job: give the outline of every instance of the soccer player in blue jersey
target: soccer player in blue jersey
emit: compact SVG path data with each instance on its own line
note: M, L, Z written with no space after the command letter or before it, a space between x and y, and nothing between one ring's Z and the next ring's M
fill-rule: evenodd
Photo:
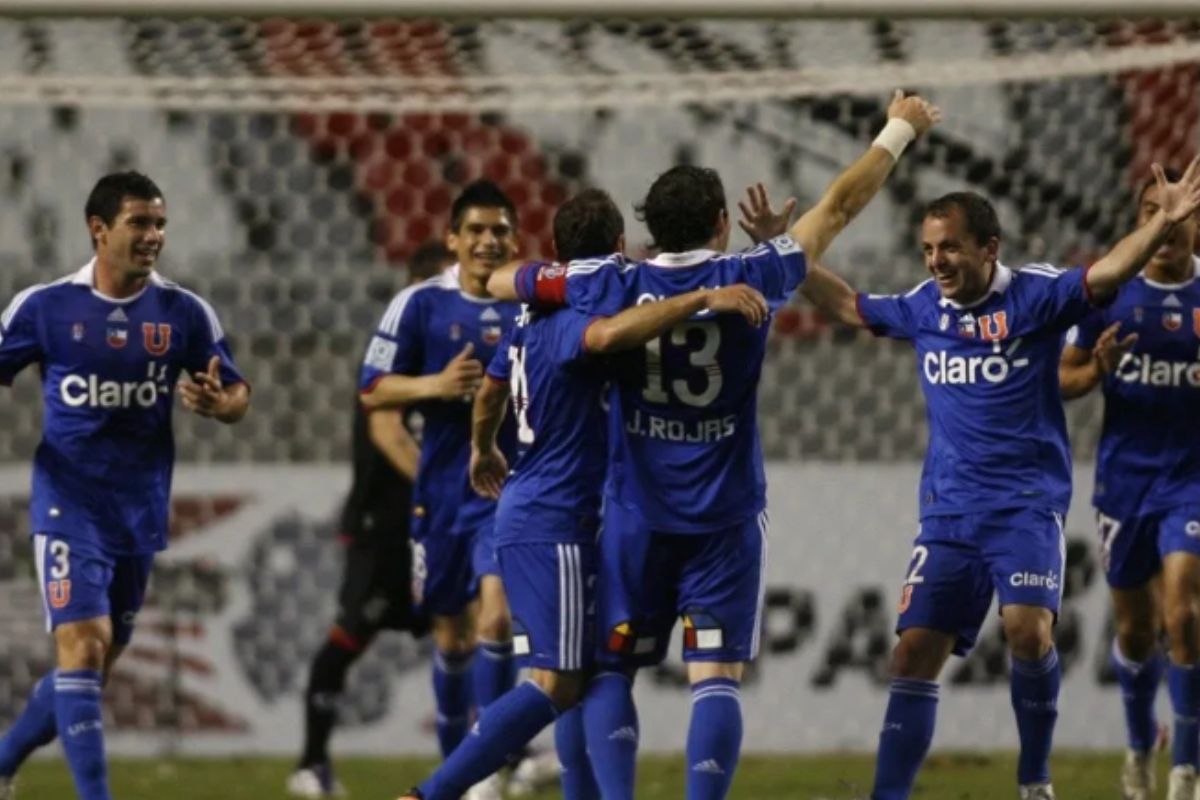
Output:
M1168 800L1193 799L1200 753L1197 719L1200 715L1200 518L1200 338L1200 260L1195 255L1200 226L1195 215L1181 221L1151 257L1141 275L1122 287L1110 307L1091 314L1069 332L1060 363L1062 396L1074 399L1102 385L1105 408L1093 493L1105 572L1110 586L1117 627L1113 658L1124 701L1129 746L1121 778L1128 800L1149 800L1154 788L1153 751L1159 733L1153 706L1162 677L1166 674L1175 719ZM1162 187L1154 179L1142 187L1138 208L1138 225L1147 225L1162 208ZM1169 642L1169 658L1165 660L1157 647L1164 618Z
M651 342L615 372L617 392L612 399L614 439L606 488L597 624L602 641L599 669L583 706L589 752L604 798L624 800L633 796L638 725L628 670L662 660L676 618L684 617L684 652L694 702L687 743L687 797L691 800L718 800L728 793L740 752L742 728L739 688L745 664L757 655L765 574L766 504L765 479L756 418L756 397L768 330L728 315L687 320ZM565 277L518 287L543 302L565 301L583 314L610 314L649 299L673 297L700 288L747 283L773 303L783 303L804 280L808 267L880 189L905 145L935 122L939 112L921 98L897 96L889 107L889 122L872 148L834 181L820 201L784 235L745 253L725 254L730 228L723 187L714 170L679 166L656 178L640 211L661 254L645 263L613 258L572 262Z
M1194 164L1181 182L1170 184L1157 172L1158 210L1090 268L1063 271L1038 263L1014 271L998 262L1001 232L994 208L983 197L967 192L949 194L926 206L921 236L926 265L932 277L905 295L857 295L843 281L817 266L810 273L804 294L833 318L890 337L913 341L931 431L919 493L920 528L901 598L890 698L880 738L873 799L907 798L933 735L940 671L951 653L964 654L973 644L995 593L1012 659L1012 699L1021 745L1018 773L1020 798L1052 799L1049 758L1061 674L1051 632L1062 592L1064 550L1063 521L1070 500L1070 458L1057 372L1062 335L1100 302L1108 301L1200 205L1200 169Z
M493 536L495 502L474 494L468 479L471 401L483 378L483 362L489 361L519 312L518 304L498 301L487 293L486 282L493 270L514 258L518 245L516 211L510 199L491 182L479 181L468 186L452 205L448 246L457 255L458 264L437 277L399 292L388 308L368 348L360 378L361 400L368 409L416 407L426 420L414 493L414 592L423 611L430 615L435 648L433 685L437 710L437 733L443 756L450 754L466 734L473 700L482 709L515 685L509 613L495 558ZM511 455L515 449L515 427L509 423L500 433L500 446ZM474 655L474 683L469 673ZM472 606L478 594L478 611Z
M477 727L451 758L410 797L438 800L456 799L464 788L501 766L506 756L580 701L593 656L596 541L607 456L607 414L601 404L608 376L601 356L640 347L691 316L727 312L739 314L752 326L761 326L769 312L762 294L743 284L716 289L699 289L659 302L647 302L610 317L589 316L570 309L546 312L524 311L503 348L488 366L488 379L476 399L471 470L473 483L484 494L499 498L496 532L500 566L513 611L517 649L531 669L530 679L482 714ZM623 219L608 195L598 190L587 190L560 207L555 219L556 253L563 260L623 250ZM564 794L571 800L598 796L586 759L576 757L564 774ZM521 451L511 476L496 437L511 394Z
M42 377L44 407L43 436L34 457L31 509L35 561L49 629L55 640L57 669L40 679L21 715L0 741L0 798L12 798L14 772L34 749L59 737L80 800L110 800L100 697L105 676L128 643L145 594L154 554L167 546L169 498L174 452L171 424L173 389L183 374L192 379L179 385L185 407L201 415L232 424L246 414L250 392L233 362L216 314L206 300L162 278L154 269L165 241L166 209L162 192L147 176L126 171L102 177L86 200L85 217L95 256L86 266L59 280L19 292L0 318L0 382L8 385L22 368L37 363Z

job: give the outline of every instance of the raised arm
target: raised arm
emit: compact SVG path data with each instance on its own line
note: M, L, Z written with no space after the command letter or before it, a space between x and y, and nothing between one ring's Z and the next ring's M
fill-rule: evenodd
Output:
M754 328L759 326L770 316L766 299L756 290L742 283L715 290L702 289L675 296L665 300L641 304L627 309L612 317L597 319L588 326L584 338L584 346L588 352L600 354L618 352L636 348L657 337L678 323L701 311L708 310L717 313L740 313Z
M791 236L803 248L810 263L817 261L836 237L864 208L882 186L906 146L940 119L940 110L918 96L905 97L898 89L888 109L888 122L869 150L847 169L832 183L816 206L804 213L791 229Z
M1160 208L1149 221L1122 239L1108 253L1089 268L1086 274L1087 287L1092 297L1099 300L1107 299L1122 285L1137 275L1162 244L1169 238L1175 226L1200 209L1200 155L1190 163L1179 183L1168 183L1161 166L1155 163L1152 168L1159 191Z

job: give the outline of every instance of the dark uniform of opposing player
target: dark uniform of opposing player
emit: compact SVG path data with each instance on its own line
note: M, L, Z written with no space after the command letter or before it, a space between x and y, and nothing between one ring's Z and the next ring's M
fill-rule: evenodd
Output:
M403 414L385 409L368 414L356 401L354 414L352 456L353 480L339 523L339 538L345 546L345 565L338 597L338 613L326 641L313 659L305 699L305 744L297 770L289 779L287 789L294 797L313 798L335 796L341 791L332 774L328 745L336 719L336 705L349 669L381 630L401 630L420 636L427 631L427 621L412 609L410 528L412 485L419 453ZM452 255L436 241L417 250L409 265L410 283L426 279L454 261Z

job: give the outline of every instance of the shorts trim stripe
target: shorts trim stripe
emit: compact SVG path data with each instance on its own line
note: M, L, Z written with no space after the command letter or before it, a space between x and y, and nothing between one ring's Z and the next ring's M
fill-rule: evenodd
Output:
M35 561L39 591L41 598L45 622L45 628L48 633L53 631L51 612L46 595L46 585L44 572L47 543L47 536L43 534L34 534Z
M566 671L580 670L582 663L583 631L584 626L583 611L584 605L580 549L578 545L557 544L556 546L558 557L559 581L560 622L559 641L560 653L559 658L560 668Z
M756 659L759 651L763 614L765 602L767 561L769 534L769 513L764 509L758 516L758 522L761 538L761 546L759 584L749 659L752 660Z
M1053 512L1054 519L1058 528L1059 534L1059 553L1060 557L1059 566L1059 580L1058 603L1061 608L1065 586L1066 572L1065 574L1066 563L1065 521L1063 515L1057 512Z

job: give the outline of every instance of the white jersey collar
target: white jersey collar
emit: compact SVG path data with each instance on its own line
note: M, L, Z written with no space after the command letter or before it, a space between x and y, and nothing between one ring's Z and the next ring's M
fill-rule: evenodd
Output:
M1172 284L1158 282L1149 279L1143 271L1142 276L1145 283L1152 288L1168 291L1176 291L1185 288L1195 281L1197 275L1200 275L1200 257L1193 256L1193 275L1186 280L1180 283Z
M150 285L162 286L165 282L155 270L151 272L146 287L130 297L122 298L113 298L102 293L95 288L95 272L96 258L94 257L72 275L70 283L88 287L95 296L108 302L123 304L131 302L140 297Z
M965 310L977 307L989 300L994 294L1002 294L1007 290L1013 279L1013 270L997 261L993 277L986 293L979 299L969 304L961 304L949 298L941 297L938 305L959 310Z
M647 262L655 267L676 268L695 266L722 255L716 251L708 249L700 249L677 253L661 253Z

